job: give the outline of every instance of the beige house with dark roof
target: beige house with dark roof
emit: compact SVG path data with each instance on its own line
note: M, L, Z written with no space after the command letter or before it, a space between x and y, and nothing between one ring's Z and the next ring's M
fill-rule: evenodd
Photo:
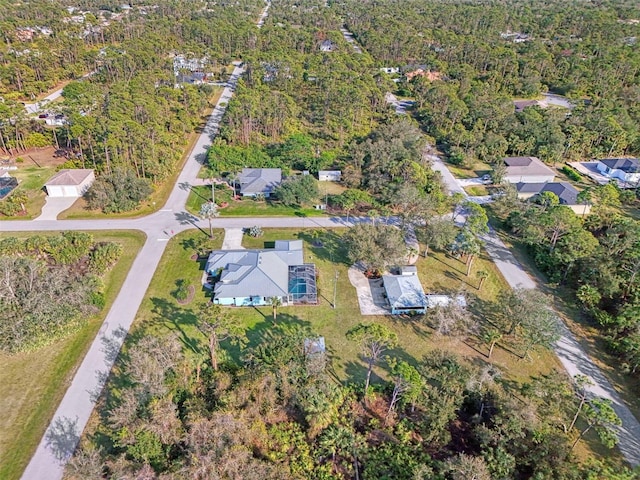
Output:
M81 197L90 187L95 180L95 175L93 169L63 169L58 172L45 183L47 195L51 197Z

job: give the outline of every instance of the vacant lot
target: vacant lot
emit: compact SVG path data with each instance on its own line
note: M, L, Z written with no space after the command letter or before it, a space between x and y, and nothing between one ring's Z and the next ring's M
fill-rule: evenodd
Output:
M94 338L119 290L138 251L144 242L144 234L135 232L115 232L91 232L96 241L109 241L118 242L123 245L123 256L105 279L106 286L105 307L99 314L89 320L87 324L77 333L36 351L9 356L0 353L0 409L3 413L0 417L0 479L18 479L35 449L73 376L74 372ZM20 237L26 237L30 234L11 234Z

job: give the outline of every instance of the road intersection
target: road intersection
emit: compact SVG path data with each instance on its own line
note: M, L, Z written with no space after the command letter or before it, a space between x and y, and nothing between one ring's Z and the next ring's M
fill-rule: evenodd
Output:
M107 230L142 230L148 237L136 258L99 332L77 371L23 476L22 480L61 479L67 461L73 453L141 303L170 238L175 233L194 228L207 229L207 223L186 211L185 205L192 186L198 183L197 176L206 156L207 149L218 130L228 102L244 69L238 62L212 114L189 156L165 205L157 212L142 218L134 219L74 220L59 221L47 216L41 217L36 221L8 221L0 223L0 230L4 233L14 231ZM586 354L563 323L563 336L555 350L570 375L581 373L588 376L595 382L593 393L611 399L618 414L624 422L620 432L620 449L627 460L634 466L640 464L640 425L602 373ZM286 217L226 218L214 219L215 228L242 228L255 225L265 228L348 227L367 218L311 217ZM536 288L536 285L493 231L484 238L487 250L511 287ZM440 172L451 193L457 192L467 195L437 155L428 155L434 169ZM261 17L261 22L265 18L269 4Z

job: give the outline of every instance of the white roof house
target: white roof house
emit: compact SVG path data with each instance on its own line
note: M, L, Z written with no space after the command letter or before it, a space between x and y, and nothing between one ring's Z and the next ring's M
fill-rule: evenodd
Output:
M419 314L423 314L426 312L427 304L425 293L415 270L403 268L401 275L382 275L383 284L391 309L391 313L395 315L408 313Z
M93 169L63 169L58 172L45 183L45 187L49 197L81 197L91 186L95 180L95 175Z
M282 183L282 171L278 168L244 168L237 179L240 186L240 194L243 196L252 197L261 194L267 197Z
M598 160L596 167L602 174L608 177L620 180L623 182L630 184L638 184L640 181L640 163L638 159L634 158L611 158Z
M206 272L217 279L213 289L213 303L236 306L251 305L269 305L271 297L279 297L283 304L298 303L317 303L317 293L314 264L304 264L302 240L285 241L275 241L275 248L250 250L219 250L211 252L205 268Z
M540 183L553 182L555 177L555 173L552 169L548 167L536 157L508 157L503 160L506 167L506 172L504 176L505 181L511 183Z

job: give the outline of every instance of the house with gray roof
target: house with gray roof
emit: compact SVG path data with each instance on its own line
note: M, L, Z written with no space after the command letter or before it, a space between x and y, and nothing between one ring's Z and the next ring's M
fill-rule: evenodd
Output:
M525 199L530 199L536 197L544 192L549 192L553 193L558 197L560 205L569 206L576 214L585 215L589 213L591 206L578 200L579 191L568 182L549 182L547 183L517 183L516 187L518 198Z
M506 171L504 177L504 181L511 183L542 183L553 182L555 178L555 172L536 157L508 157L503 160L506 167Z
M240 187L240 195L244 197L254 197L258 195L263 195L268 198L273 192L282 182L282 171L278 168L244 168L240 174L237 181Z
M213 303L230 306L249 306L270 305L272 296L279 298L283 305L300 304L317 304L317 290L314 264L304 264L303 247L301 240L277 240L274 248L250 250L220 250L212 251L208 259L205 269L208 275L214 279L213 294Z
M597 170L607 177L614 178L628 184L636 184L640 183L640 161L636 158L613 158L598 160L596 166Z
M426 312L427 302L424 290L417 275L417 270L411 265L406 267L402 267L399 275L395 275L391 274L382 276L383 284L390 307L392 315L405 314L423 314Z

